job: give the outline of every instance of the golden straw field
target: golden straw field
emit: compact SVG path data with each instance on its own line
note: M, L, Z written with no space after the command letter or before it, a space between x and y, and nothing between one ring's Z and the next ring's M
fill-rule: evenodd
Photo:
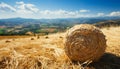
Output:
M64 51L64 41L65 33L59 33L42 36L34 36L0 36L0 69L120 69L120 27L106 27L101 29L105 35L107 40L107 48L105 53L98 62L87 62L87 61L83 63L76 62L69 60Z

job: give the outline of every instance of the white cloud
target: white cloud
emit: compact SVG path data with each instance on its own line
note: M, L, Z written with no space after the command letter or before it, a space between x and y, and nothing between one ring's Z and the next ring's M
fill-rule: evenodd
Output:
M52 11L48 10L43 10L45 11L39 11L39 14L42 14L47 15L52 14Z
M16 17L31 18L71 18L84 17L88 17L91 15L85 14L84 15L81 13L85 12L89 12L89 10L84 10L70 11L65 10L61 9L57 10L39 10L34 4L26 3L25 3L22 1L18 2L17 1L15 6L11 6L7 4L3 3L0 4L0 9L4 10L3 9L7 11L6 13L0 13L3 15L0 15L1 18L6 16L7 18L12 17ZM13 12L9 12L8 10L15 11Z
M84 9L80 10L78 11L80 12L89 12L91 10L87 10Z
M17 12L20 13L24 14L31 13L36 13L40 10L37 8L36 7L34 4L28 4L30 3L26 4L25 3L21 1L22 2L16 2L17 6L16 4Z
M40 11L40 13L39 14L47 17L48 18L53 18L51 17L56 18L68 18L72 17L73 18L77 16L79 14L78 11L68 11L60 9L61 10L53 10L55 11L48 10Z
M67 15L69 12L70 11L62 10L61 9L53 12L57 15Z
M40 11L41 14L50 15L48 14L60 15L65 15L69 14L69 11L63 10L59 9L61 10L53 10L55 11L48 10Z
M86 9L71 11L61 9L53 10L39 10L36 6L36 5L28 3L25 3L22 1L19 2L15 2L17 3L13 6L10 5L5 3L4 2L0 3L0 18L5 18L16 17L31 18L39 18L37 19L42 18L71 18L86 17L94 17L109 16L120 16L120 11L115 11L108 14L100 13L91 14L86 12L90 12L90 10L84 10Z
M24 4L24 2L22 1L18 2L15 3L17 4Z
M112 12L108 15L111 16L120 16L120 11L115 11L117 12Z
M82 14L79 10L77 11L69 11L61 9L57 10L52 10L54 11L48 10L44 10L39 12L39 15L43 18L72 18L85 17L90 17L92 15L88 14ZM93 18L93 15L92 16Z
M97 16L104 16L106 14L102 13L98 13Z
M3 2L1 3L0 4L0 11L5 12L11 11L14 12L17 10L15 8Z

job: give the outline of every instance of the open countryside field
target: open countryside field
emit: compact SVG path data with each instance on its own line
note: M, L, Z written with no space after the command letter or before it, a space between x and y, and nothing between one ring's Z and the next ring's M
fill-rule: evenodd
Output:
M69 60L64 51L64 45L65 33L59 33L43 36L27 36L23 37L19 36L18 37L10 36L4 36L6 37L0 36L0 69L120 69L120 27L106 27L101 29L105 35L107 40L107 47L106 52L101 58L98 62L93 62L89 64L90 63L85 62L83 63L73 62Z
M15 35L17 36L0 36L0 40L5 39L13 39L13 40L17 38L26 38L31 36L19 36Z

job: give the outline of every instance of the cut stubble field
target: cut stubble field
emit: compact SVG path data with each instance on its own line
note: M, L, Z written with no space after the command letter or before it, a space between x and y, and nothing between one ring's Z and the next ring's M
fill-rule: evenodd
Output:
M39 38L36 36L26 36L22 37L20 36L16 37L12 36L3 36L5 37L0 36L0 69L120 69L120 27L112 27L108 28L106 27L101 29L105 35L107 40L107 46L105 54L104 54L98 62L92 62L90 63L86 62L82 63L71 61L66 55L64 51L64 45L65 33L58 33L44 36L40 36Z

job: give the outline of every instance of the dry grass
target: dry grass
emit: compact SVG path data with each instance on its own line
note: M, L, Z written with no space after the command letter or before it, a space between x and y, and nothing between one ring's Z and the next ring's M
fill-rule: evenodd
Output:
M7 36L5 39L1 37L2 40L0 40L0 69L120 69L120 27L112 27L110 28L104 28L102 29L103 33L107 36L107 44L108 46L106 50L106 54L97 62L92 63L90 64L86 62L84 63L74 62L69 60L65 54L64 49L64 33L60 33L49 35L47 36L50 38L46 39L45 36L39 36L39 39L36 38L38 37L33 37L19 38L15 38L15 41L11 40L13 39L11 35L11 38L7 39ZM10 42L6 43L5 41L8 40L12 42ZM32 38L34 38L34 40L29 40ZM62 38L59 37L62 36Z
M31 36L27 36L23 35L25 36L0 36L0 40L5 39L10 39L21 38L26 38Z

